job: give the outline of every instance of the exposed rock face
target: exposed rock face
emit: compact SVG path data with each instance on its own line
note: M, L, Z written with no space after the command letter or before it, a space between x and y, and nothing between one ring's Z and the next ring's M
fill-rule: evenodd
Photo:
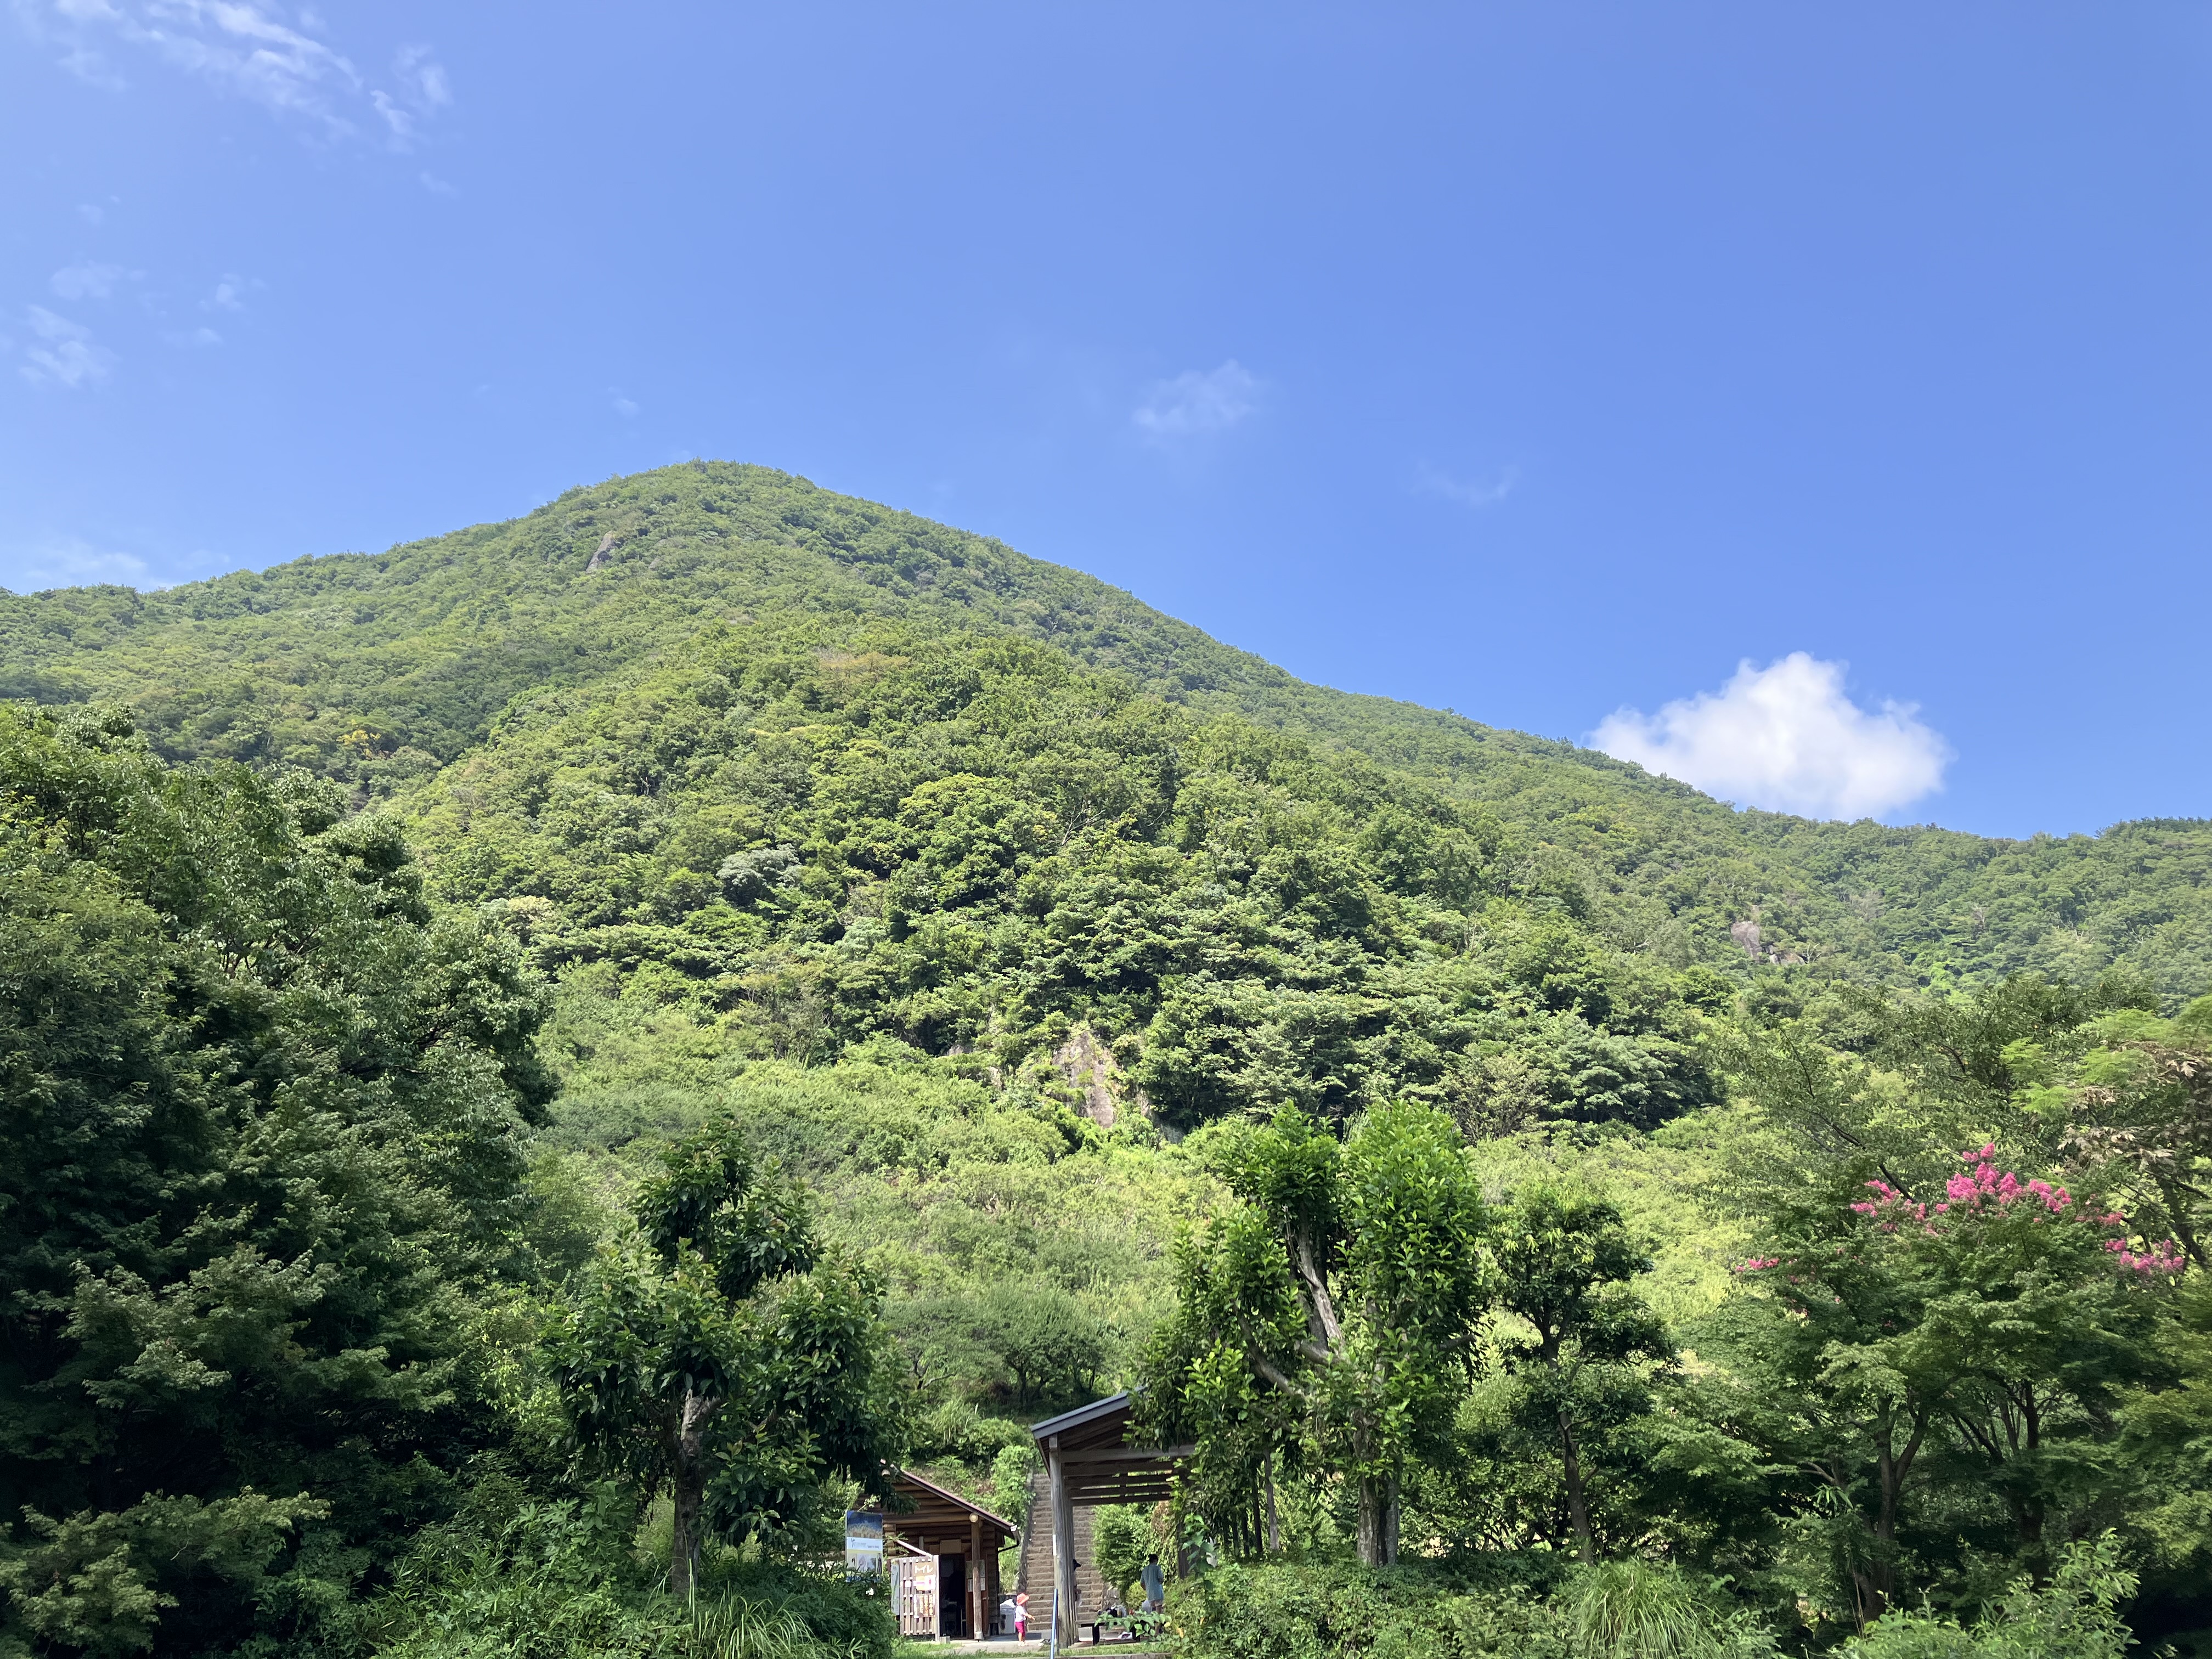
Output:
M1102 1127L1111 1127L1123 1111L1131 1110L1149 1118L1150 1103L1141 1091L1130 1083L1109 1045L1086 1024L1075 1026L1065 1042L1049 1055L1051 1066L1073 1097L1075 1107Z
M597 571L604 568L608 561L608 556L617 543L618 532L610 531L606 533L586 567L586 574Z

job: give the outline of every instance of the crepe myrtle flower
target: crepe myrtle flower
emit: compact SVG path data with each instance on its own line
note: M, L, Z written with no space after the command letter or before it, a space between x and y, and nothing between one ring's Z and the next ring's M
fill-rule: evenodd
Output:
M1894 1234L1905 1226L1935 1237L1942 1225L1960 1224L1967 1218L2021 1212L2043 1222L2057 1221L2117 1231L2120 1235L2106 1241L2105 1248L2125 1267L2139 1273L2177 1275L2187 1264L2175 1240L2152 1241L2138 1250L2126 1235L2129 1223L2124 1213L2079 1200L2064 1187L2038 1178L2022 1182L2015 1172L1999 1169L1997 1150L1993 1142L1958 1155L1966 1169L1947 1178L1944 1199L1931 1204L1914 1200L1882 1178L1863 1183L1870 1197L1850 1203L1850 1210L1872 1222L1880 1231ZM1779 1264L1780 1258L1753 1256L1735 1269L1740 1273L1756 1273Z

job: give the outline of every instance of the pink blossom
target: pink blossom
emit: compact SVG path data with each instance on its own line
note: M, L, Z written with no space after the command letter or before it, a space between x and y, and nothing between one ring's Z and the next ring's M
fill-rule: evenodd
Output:
M2127 1249L2123 1241L2113 1241L2107 1246L2118 1255L2123 1264L2139 1273L2162 1273L2179 1275L2186 1266L2175 1241L2169 1239L2153 1243L2146 1251L2139 1253Z

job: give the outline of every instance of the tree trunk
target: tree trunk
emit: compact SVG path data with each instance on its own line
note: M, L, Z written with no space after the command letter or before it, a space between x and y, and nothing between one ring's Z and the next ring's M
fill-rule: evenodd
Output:
M1895 1543L1902 1505L1902 1492L1924 1431L1925 1420L1916 1423L1910 1438L1901 1454L1893 1449L1893 1430L1886 1425L1877 1455L1879 1509L1873 1528L1875 1543L1875 1559L1852 1574L1858 1602L1858 1621L1861 1632L1887 1609L1894 1591Z
M687 1390L682 1407L673 1449L672 1555L669 1578L671 1594L688 1603L694 1595L701 1544L701 1523L707 1472L706 1430L720 1401Z
M1399 1480L1395 1475L1381 1479L1370 1477L1360 1481L1358 1546L1358 1558L1363 1565L1372 1567L1394 1565L1397 1553L1399 1527Z
M1569 1413L1564 1407L1558 1413L1562 1444L1563 1463L1570 1515L1581 1559L1586 1565L1593 1565L1598 1559L1589 1516L1577 1447Z
M1281 1544L1276 1488L1273 1471L1273 1454L1264 1467L1267 1530L1266 1540L1267 1550L1270 1554L1280 1553Z

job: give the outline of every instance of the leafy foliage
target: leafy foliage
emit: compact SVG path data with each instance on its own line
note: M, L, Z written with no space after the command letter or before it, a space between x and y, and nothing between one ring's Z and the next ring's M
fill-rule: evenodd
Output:
M1150 1374L1160 1425L1201 1446L1176 1512L1107 1525L1101 1560L1167 1537L1227 1559L1175 1595L1194 1655L1820 1651L2110 1650L2125 1559L2157 1617L2183 1617L2210 1565L2212 1148L2212 830L2175 822L2020 842L1740 812L1585 750L1303 684L1074 573L763 470L700 463L576 491L515 523L143 596L109 588L0 599L0 688L46 702L0 711L0 1653L883 1651L882 1607L792 1565L902 1441L944 1483L1021 1519L1033 1457L1022 1421Z
M1488 1218L1450 1121L1429 1108L1382 1107L1363 1120L1341 1145L1293 1109L1231 1142L1224 1157L1225 1179L1242 1205L1183 1241L1176 1263L1181 1305L1148 1356L1149 1409L1174 1438L1195 1437L1202 1449L1199 1475L1224 1497L1250 1487L1281 1450L1310 1444L1317 1473L1356 1492L1359 1557L1369 1566L1389 1565L1398 1554L1401 1492L1407 1465L1441 1449L1433 1429L1474 1360L1475 1336L1491 1294L1480 1249Z
M2118 1540L2108 1534L2068 1547L2047 1586L2024 1577L1969 1631L1953 1620L1926 1613L1898 1612L1887 1614L1863 1636L1844 1645L1845 1659L2122 1659L2133 1642L2116 1609L2135 1589L2136 1577L2121 1565Z
M626 1477L644 1501L668 1487L672 1501L672 1595L691 1598L703 1543L793 1531L814 1517L808 1505L827 1479L851 1479L880 1496L885 1466L898 1452L896 1428L884 1413L877 1321L880 1294L871 1275L819 1255L803 1194L756 1164L734 1125L721 1121L675 1144L637 1200L638 1248L611 1248L585 1279L557 1334L554 1373L578 1445L599 1468Z
M465 911L431 920L404 847L382 820L343 820L326 786L226 766L172 773L149 757L118 711L94 708L52 714L0 709L0 1510L24 1517L24 1535L0 1547L8 1632L88 1652L185 1651L301 1625L444 1504L456 1469L497 1432L485 1376L474 1362L472 1297L515 1260L523 1133L548 1092L531 1045L544 994L503 936Z
M829 492L764 468L700 461L572 490L524 518L371 554L313 558L148 595L108 586L0 599L0 696L128 698L163 754L299 764L374 793L405 793L477 750L514 712L583 695L597 701L653 661L684 657L702 626L746 629L803 617L818 647L847 672L866 672L869 628L887 621L915 638L973 633L1033 641L1207 718L1230 714L1334 752L1353 752L1461 803L1484 805L1521 839L1529 869L1573 888L1614 939L1650 949L1671 966L1803 962L1856 976L1936 985L2028 972L2078 983L2115 964L2151 974L2168 998L2212 992L2212 831L2197 821L2147 820L2091 836L1997 841L1923 828L1827 824L1729 808L1601 755L1429 710L1310 687L1086 577L949 527Z

